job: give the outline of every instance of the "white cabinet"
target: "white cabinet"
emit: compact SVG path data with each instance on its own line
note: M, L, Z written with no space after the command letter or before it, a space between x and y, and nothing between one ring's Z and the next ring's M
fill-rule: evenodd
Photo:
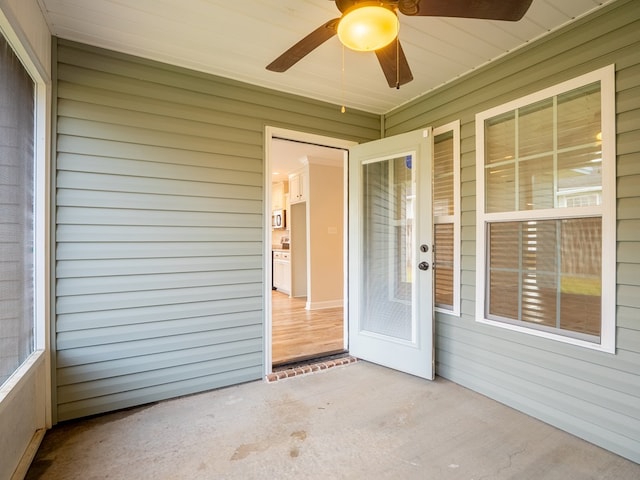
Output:
M287 187L286 182L276 182L272 184L272 199L271 210L280 210L286 208L285 201L285 195L287 192Z
M308 195L308 173L306 169L289 174L289 200L291 204L306 202Z
M275 288L282 293L290 294L291 290L291 273L290 252L280 251L273 251L273 283Z

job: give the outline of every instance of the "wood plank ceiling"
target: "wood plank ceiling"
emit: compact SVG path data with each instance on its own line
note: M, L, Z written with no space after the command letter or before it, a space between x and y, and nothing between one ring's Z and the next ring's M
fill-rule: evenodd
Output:
M327 0L38 0L52 32L56 36L275 89L375 113L384 113L424 93L465 74L569 23L614 0L535 0L525 17L517 23L466 19L400 16L401 27L400 38L415 79L398 90L388 87L374 54L345 51L343 72L343 50L338 38L332 38L285 73L268 72L264 67L297 41L339 13L333 1Z

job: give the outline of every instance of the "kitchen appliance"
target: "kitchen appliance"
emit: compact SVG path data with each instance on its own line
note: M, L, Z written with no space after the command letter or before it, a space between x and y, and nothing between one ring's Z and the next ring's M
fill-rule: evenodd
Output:
M283 209L279 209L272 212L272 229L286 229L286 211Z

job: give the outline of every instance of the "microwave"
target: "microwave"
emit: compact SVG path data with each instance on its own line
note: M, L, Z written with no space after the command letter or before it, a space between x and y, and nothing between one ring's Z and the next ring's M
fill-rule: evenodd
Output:
M272 213L272 229L286 229L286 210L274 210Z

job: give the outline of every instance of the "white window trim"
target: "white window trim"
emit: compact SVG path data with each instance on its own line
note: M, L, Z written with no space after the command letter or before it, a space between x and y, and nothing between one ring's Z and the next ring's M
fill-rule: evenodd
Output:
M454 214L449 216L434 217L434 225L440 223L453 223L453 301L452 310L435 306L435 311L450 315L459 317L461 313L460 304L460 281L461 259L460 220L461 216L460 195L460 120L457 120L435 128L433 132L434 138L438 135L449 132L453 132L453 178Z
M616 187L615 168L616 164L615 111L615 65L610 65L532 94L476 114L476 172L477 186L476 209L477 216L476 229L476 322L554 340L561 342L615 354L616 308ZM531 104L598 81L601 86L602 143L602 189L603 203L598 210L591 209L590 213L596 212L602 215L603 228L602 237L602 282L601 315L602 321L600 343L594 343L558 334L506 323L485 318L486 280L485 274L487 249L486 240L486 229L488 216L493 222L502 219L518 220L522 218L549 218L549 210L537 212L512 212L505 214L493 214L489 215L485 213L484 163L485 153L485 120L505 112ZM563 215L585 216L584 210L577 209L562 209Z

